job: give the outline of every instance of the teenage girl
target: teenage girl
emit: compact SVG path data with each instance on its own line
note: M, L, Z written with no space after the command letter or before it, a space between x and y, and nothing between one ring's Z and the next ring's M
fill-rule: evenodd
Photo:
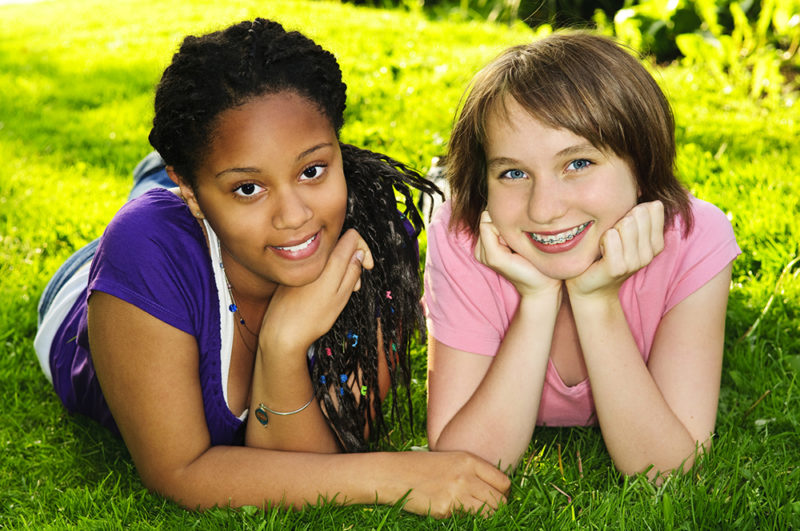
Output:
M434 189L415 173L387 157L339 143L346 90L336 58L300 33L285 31L278 23L256 18L201 37L188 36L162 77L155 96L155 114L150 140L157 152L137 167L134 197L116 215L101 238L69 260L47 287L40 306L41 326L35 344L44 369L68 411L86 414L121 434L145 486L189 508L250 505L299 506L325 498L342 503L396 503L409 492L405 509L442 517L457 509L493 511L504 499L509 479L495 467L467 453L359 453L385 429L381 403L391 389L395 406L401 402L396 389L408 380L409 342L422 325L416 236L421 226L409 186L430 193ZM406 198L399 212L395 190Z
M440 208L429 230L425 290L429 331L428 428L430 447L436 450L467 450L505 469L515 465L528 447L535 426L599 426L614 465L627 475L649 470L649 475L690 468L698 452L708 447L715 424L723 350L726 307L733 259L740 253L729 221L717 207L691 196L676 180L674 126L670 106L653 78L636 58L608 38L573 31L509 49L477 74L453 130L446 162L452 198Z

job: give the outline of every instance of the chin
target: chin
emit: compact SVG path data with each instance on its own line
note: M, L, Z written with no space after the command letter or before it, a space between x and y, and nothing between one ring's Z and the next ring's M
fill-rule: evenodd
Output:
M587 270L592 265L593 261L577 260L568 260L564 264L545 264L537 265L537 269L543 274L548 277L557 280L568 280L579 276Z
M309 284L317 280L321 275L324 268L314 268L313 270L309 268L301 271L293 271L288 273L282 277L279 283L288 287L301 287Z

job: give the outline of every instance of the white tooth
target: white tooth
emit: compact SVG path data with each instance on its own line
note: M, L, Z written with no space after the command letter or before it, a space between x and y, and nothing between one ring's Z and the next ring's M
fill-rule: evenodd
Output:
M295 246L287 247L276 246L277 249L295 252L302 250L309 246L314 239L315 239L316 235L314 235L306 241L302 243Z
M540 243L548 245L563 243L572 239L581 232L588 226L588 222L579 226L559 234L542 236L535 233L531 233L533 239Z

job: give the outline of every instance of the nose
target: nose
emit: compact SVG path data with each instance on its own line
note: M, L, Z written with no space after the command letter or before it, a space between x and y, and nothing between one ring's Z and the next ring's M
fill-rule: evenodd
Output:
M273 224L276 229L296 229L302 227L306 222L312 218L313 212L300 190L293 186L288 186L281 190L276 199L276 208L273 215Z
M556 178L542 178L535 181L534 185L530 187L528 201L528 215L531 220L543 226L551 224L563 216L566 212L567 208L565 190L561 181Z

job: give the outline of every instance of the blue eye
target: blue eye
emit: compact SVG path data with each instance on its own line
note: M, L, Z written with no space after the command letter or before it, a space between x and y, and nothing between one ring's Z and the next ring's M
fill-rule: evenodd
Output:
M319 178L323 174L326 167L325 165L317 164L304 169L301 175L302 180Z
M522 171L517 169L513 169L505 172L500 177L513 180L523 179L528 176Z
M234 193L240 196L247 197L251 197L264 188L254 183L245 183L238 186L234 189Z
M577 159L569 163L567 167L568 170L572 170L576 171L581 170L593 164L588 159Z

